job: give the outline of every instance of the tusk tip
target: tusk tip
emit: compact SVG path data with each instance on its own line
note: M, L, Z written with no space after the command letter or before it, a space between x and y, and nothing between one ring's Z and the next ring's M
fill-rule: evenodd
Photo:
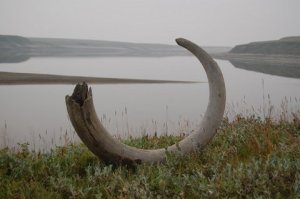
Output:
M82 83L78 83L75 88L71 97L71 98L81 106L83 105L85 100L88 98L91 93L91 88L89 89L87 84L84 82Z
M185 43L189 41L183 38L177 38L176 40L175 38L176 43L181 46L184 46Z

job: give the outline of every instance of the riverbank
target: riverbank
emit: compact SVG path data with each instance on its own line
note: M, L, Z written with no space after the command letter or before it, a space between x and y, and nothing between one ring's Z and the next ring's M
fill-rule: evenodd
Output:
M211 54L212 57L216 59L227 60L232 61L232 60L248 62L267 63L286 64L298 64L300 68L300 56L296 55L273 55L261 54L241 53L233 53L227 52L229 53L219 53Z
M286 121L283 117L280 121L264 120L253 117L244 118L238 117L233 121L224 120L216 135L208 146L202 151L196 152L184 157L169 155L165 164L140 165L135 168L118 167L114 168L103 164L83 145L73 145L66 143L65 147L59 147L49 153L43 154L36 152L31 152L26 144L21 144L17 150L4 149L0 151L0 198L131 198L155 198L159 197L172 198L218 198L231 197L298 198L300 191L300 124L299 115L295 115L294 121ZM145 136L138 139L130 139L123 142L141 148L153 148L164 147L178 141L182 137L164 136L159 138Z
M0 85L14 85L37 84L76 84L79 82L85 82L95 84L139 84L160 83L158 84L167 83L197 83L199 82L187 81L183 81L161 80L133 79L115 78L93 77L75 76L55 75L45 74L23 73L0 72Z

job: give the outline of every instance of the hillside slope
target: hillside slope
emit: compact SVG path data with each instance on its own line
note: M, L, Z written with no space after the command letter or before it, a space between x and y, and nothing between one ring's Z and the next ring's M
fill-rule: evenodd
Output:
M293 37L286 37L278 40L268 41L256 42L252 42L248 44L244 44L235 46L230 52L231 53L239 53L258 54L279 55L300 55L300 36L297 36Z

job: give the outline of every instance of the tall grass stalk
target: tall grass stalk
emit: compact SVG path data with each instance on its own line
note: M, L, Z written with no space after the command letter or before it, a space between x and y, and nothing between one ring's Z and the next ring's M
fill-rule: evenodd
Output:
M8 143L7 128L8 128L6 120L4 122L4 127L1 129L0 134L0 141L1 139L0 144L0 149L2 148L6 148L8 145L7 141Z

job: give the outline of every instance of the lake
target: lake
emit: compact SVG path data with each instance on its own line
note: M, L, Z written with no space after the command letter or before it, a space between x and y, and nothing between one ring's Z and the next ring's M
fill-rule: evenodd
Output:
M114 136L121 137L161 134L188 134L196 129L205 111L208 101L208 87L206 75L196 58L189 56L172 57L115 57L87 58L83 57L63 58L48 58L36 57L20 63L0 63L0 71L87 76L125 78L199 81L201 83L185 84L91 84L96 110L104 125ZM68 118L65 103L65 96L72 94L75 85L0 85L1 96L0 101L0 147L12 147L20 143L28 142L31 149L49 150L55 146L79 141ZM291 117L291 113L300 110L300 79L277 76L246 70L233 66L229 61L221 60L216 60L222 70L226 85L227 99L225 116L232 120L236 115L255 115L263 118L269 116L278 120L280 116Z

